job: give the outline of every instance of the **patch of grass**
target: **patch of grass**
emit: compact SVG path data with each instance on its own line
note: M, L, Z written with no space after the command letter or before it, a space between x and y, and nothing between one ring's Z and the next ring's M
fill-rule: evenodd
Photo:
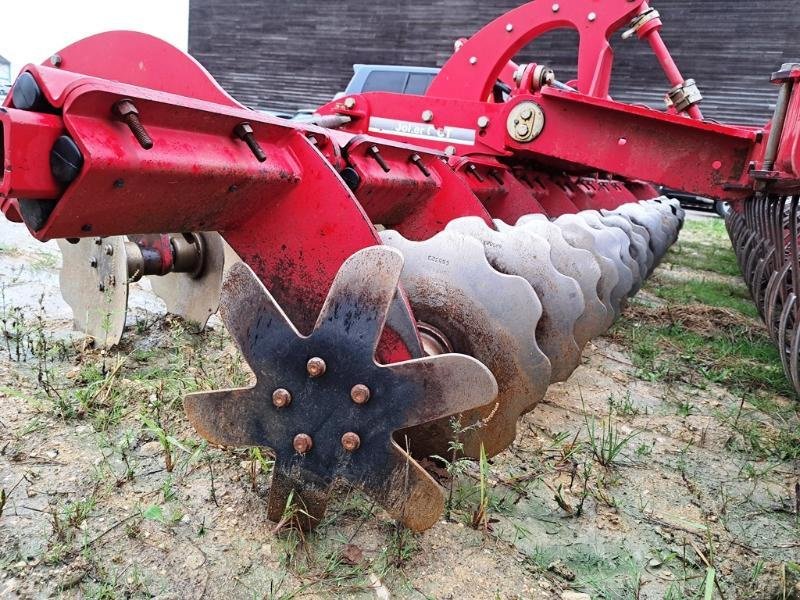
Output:
M734 254L731 249L729 239L723 221L719 219L704 219L702 220L690 220L686 222L679 241L670 251L667 255L665 261L671 265L693 270L710 272L726 276L740 276L740 270Z
M693 319L691 315L696 305L671 305L666 309L656 309L637 305L633 315L622 318L611 334L620 337L629 348L638 377L650 381L684 381L698 385L711 382L723 385L735 393L750 393L757 389L790 397L794 395L793 389L783 372L778 352L765 331L756 324L750 325L740 323L704 325L703 319Z
M675 304L685 304L698 303L716 307L722 307L734 310L748 317L755 319L759 318L758 312L744 284L737 284L699 279L687 279L681 280L657 275L652 278L652 283L647 289L660 298Z
M588 416L584 417L586 427L588 434L588 444L594 457L602 466L609 468L618 462L621 453L639 432L634 432L626 435L621 433L618 424L614 422L612 410L606 419L601 420L599 428L595 419L589 420Z

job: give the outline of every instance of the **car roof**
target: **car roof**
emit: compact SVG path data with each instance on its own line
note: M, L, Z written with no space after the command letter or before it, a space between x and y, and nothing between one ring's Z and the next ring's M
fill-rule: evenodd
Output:
M410 66L394 65L359 64L354 64L353 67L354 72L358 72L360 70L376 70L394 72L416 73L433 74L437 74L440 70L439 68L431 67Z

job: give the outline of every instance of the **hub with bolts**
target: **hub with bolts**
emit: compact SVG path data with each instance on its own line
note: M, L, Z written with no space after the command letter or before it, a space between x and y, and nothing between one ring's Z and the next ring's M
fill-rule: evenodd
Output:
M416 462L392 440L392 433L442 415L462 412L470 405L483 404L495 395L495 383L489 372L472 358L452 354L387 365L376 364L375 353L402 268L401 253L381 245L362 250L346 261L336 278L314 329L307 337L299 334L252 271L241 262L230 269L222 302L222 318L257 378L255 387L193 394L186 397L185 406L190 421L204 437L219 445L270 447L276 455L269 501L270 518L279 519L290 497L298 502L312 525L323 516L330 488L337 479L343 479L367 493L413 530L427 527L437 520L445 500L441 491ZM342 354L342 340L360 340ZM397 494L399 480L408 492ZM435 396L437 403L426 402Z

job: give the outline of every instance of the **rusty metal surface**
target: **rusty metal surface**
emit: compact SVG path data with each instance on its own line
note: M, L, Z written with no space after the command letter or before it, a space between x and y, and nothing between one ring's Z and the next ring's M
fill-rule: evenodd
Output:
M223 288L222 318L258 379L253 388L189 394L184 403L189 419L201 435L213 443L229 446L262 446L272 448L276 457L269 503L269 518L279 520L285 513L290 498L299 510L310 515L303 524L314 525L324 512L328 494L335 480L344 480L364 491L396 518L415 531L427 529L440 517L445 499L441 489L407 452L404 439L401 446L391 438L394 431L493 404L498 388L489 370L472 357L450 354L385 365L375 363L375 353L404 263L400 253L387 247L372 247L358 252L345 262L335 279L314 328L308 338L301 335L252 271L242 263L232 267ZM367 403L354 403L350 393L355 384L367 385L371 393ZM312 378L306 369L310 357L325 360L325 372ZM360 437L360 448L349 452L342 444L342 436L351 431ZM294 449L297 434L307 434L314 443L303 455ZM273 393L280 388L291 392L291 402L281 407L272 402Z
M556 269L561 273L575 280L580 286L584 302L584 313L576 320L574 328L575 339L579 348L583 348L588 341L606 330L606 324L608 320L608 312L600 298L599 286L602 273L593 255L589 252L571 245L565 240L560 228L549 221L545 215L532 215L532 219L520 227L512 226L495 219L495 227L501 232L515 229L519 231L529 231L547 240L551 247L550 257Z
M462 434L465 456L478 457L482 443L488 455L495 455L514 441L518 416L534 408L544 395L551 378L550 362L537 344L537 329L542 313L542 306L530 285L520 277L503 274L492 268L485 256L482 244L471 237L450 231L443 232L424 242L409 241L393 230L380 234L384 243L401 251L406 260L401 282L410 300L416 318L442 332L454 350L475 357L488 367L496 378L499 391L496 404L461 415L462 427L483 424ZM412 450L423 448L423 455L432 454L446 455L453 431L448 420L440 420L408 433L412 440Z
M128 296L128 279L125 240L121 235L103 238L85 238L74 244L62 239L57 240L63 260L59 276L60 289L63 297L72 310L75 330L84 332L92 338L98 347L112 347L120 342L125 326Z
M223 240L219 234L211 232L194 234L202 239L203 253L203 268L197 273L172 273L158 277L153 275L149 278L153 291L164 301L168 312L179 316L202 330L211 316L218 310L226 257Z
M468 217L451 221L445 231L452 231L473 237L483 244L486 257L491 265L499 272L523 277L535 291L542 306L542 315L536 329L536 341L551 363L551 383L566 380L580 363L582 347L576 342L575 326L585 310L583 294L577 282L556 269L551 258L551 247L546 239L529 230L522 231L516 230L496 231L488 227L481 219Z

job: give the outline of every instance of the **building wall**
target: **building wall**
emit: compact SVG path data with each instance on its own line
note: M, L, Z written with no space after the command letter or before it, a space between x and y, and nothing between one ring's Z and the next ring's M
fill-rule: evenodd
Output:
M317 106L344 88L352 73L352 63L397 64L439 66L450 56L454 39L470 35L498 15L520 4L511 0L372 0L329 1L191 0L189 49L236 98L253 108L287 110ZM800 44L793 39L800 26L800 13L794 0L655 0L652 4L660 11L665 23L663 35L685 76L696 78L706 99L703 105L707 117L729 122L762 123L769 118L776 94L768 76L783 62L800 59ZM661 107L668 85L645 42L614 40L616 59L612 94L618 99ZM563 81L574 73L577 34L561 30L547 35L519 57L551 65Z

